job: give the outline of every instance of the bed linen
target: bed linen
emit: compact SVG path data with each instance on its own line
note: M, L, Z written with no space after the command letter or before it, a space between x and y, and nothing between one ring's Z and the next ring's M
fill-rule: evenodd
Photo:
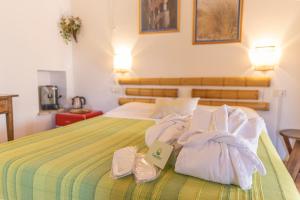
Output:
M122 118L138 119L142 119L149 120L153 114L155 110L155 106L156 105L147 103L131 102L133 103L128 103L124 105L118 107L106 113L105 112L105 116L111 117Z
M158 120L160 119L155 119L152 117L154 112L155 112L155 104L148 103L132 102L131 102L116 108L106 113L105 114L104 116L120 118L142 119L148 120L150 119L154 120ZM254 118L258 116L257 112L254 110L250 108L235 106L231 106L234 108L239 108L243 110L247 115L248 118ZM198 107L196 108L205 109L210 111L214 111L220 107L214 106L208 106L198 105Z
M293 182L266 133L262 134L258 150L258 154L267 168L267 176L262 177L257 174L253 177L253 189L246 192L235 186L222 185L175 173L172 168L165 169L158 180L145 184L137 185L132 176L117 180L112 180L110 173L113 153L118 149L128 146L136 146L142 152L147 150L144 141L145 130L155 123L150 120L144 120L98 117L68 126L40 133L0 145L0 198L10 200L28 200L32 199L39 200L57 199L90 200L147 199L166 199L170 200L177 199L183 200L196 199L236 199L279 200L283 199L290 200L299 199L299 195Z

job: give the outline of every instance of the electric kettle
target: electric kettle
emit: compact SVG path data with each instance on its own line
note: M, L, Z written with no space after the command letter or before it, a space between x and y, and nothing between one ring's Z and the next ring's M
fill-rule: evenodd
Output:
M75 96L77 97L72 98L72 105L74 109L82 109L85 104L86 106L86 100L85 98L80 96Z

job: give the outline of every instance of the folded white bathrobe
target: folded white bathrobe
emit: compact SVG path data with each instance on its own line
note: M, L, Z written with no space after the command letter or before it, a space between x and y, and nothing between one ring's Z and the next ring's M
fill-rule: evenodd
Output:
M176 172L204 179L210 181L226 184L232 184L239 185L242 189L247 190L251 188L252 184L252 174L257 171L262 175L266 175L266 171L263 164L256 154L256 150L259 136L261 131L255 125L260 122L261 119L252 119L248 120L244 112L227 106L224 106L209 115L205 110L195 112L192 124L191 129L195 129L198 126L200 130L198 131L193 130L182 135L177 142L184 146L177 159L175 167ZM194 118L206 116L211 120L205 120L198 123ZM204 126L208 130L202 130Z
M149 128L146 132L145 137L145 142L148 147L149 147L157 140L170 144L172 144L188 129L190 121L190 117L183 117L179 115L173 114L174 115L170 115L159 121L153 126Z

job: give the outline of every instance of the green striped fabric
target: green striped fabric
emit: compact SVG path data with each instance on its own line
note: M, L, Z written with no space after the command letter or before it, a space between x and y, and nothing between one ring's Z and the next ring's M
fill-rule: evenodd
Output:
M0 198L8 200L52 200L56 199L71 200L104 200L135 199L139 200L148 199L188 200L192 199L211 200L224 200L228 199L237 200L263 200L284 199L288 200L299 199L299 195L293 182L266 134L262 135L258 152L268 171L268 175L264 177L255 174L253 178L253 190L245 192L235 186L222 185L178 174L171 168L164 170L158 180L144 184L137 185L132 176L117 180L113 180L110 175L112 156L115 150L128 146L137 146L139 150L146 151L144 140L145 130L152 125L153 121L134 120L99 117L69 126L40 133L0 145Z

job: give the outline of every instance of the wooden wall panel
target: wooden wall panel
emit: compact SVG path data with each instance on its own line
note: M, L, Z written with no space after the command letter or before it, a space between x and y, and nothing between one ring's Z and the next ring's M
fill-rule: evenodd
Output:
M218 106L226 104L233 106L240 106L249 107L258 110L262 110L266 111L269 110L269 103L263 102L259 102L259 90L242 90L244 89L235 90L229 89L227 90L223 87L270 87L271 83L271 79L268 77L186 77L182 78L122 78L118 80L121 85L140 85L141 87L146 85L161 86L197 86L218 87L221 89L194 89L192 92L192 96L201 98L198 104L205 105ZM155 98L149 98L152 97L178 97L179 89L136 88L126 88L126 96L140 96L141 98L119 98L119 104L122 105L131 102L155 103ZM239 100L256 100L256 102L244 102ZM213 100L207 100L209 99L215 99ZM143 98L144 97L150 97L148 98Z
M271 79L268 77L191 77L192 78L188 77L184 78L123 78L119 79L119 83L122 85L168 85L173 86L171 85L178 86L223 86L248 87L270 87L271 83Z
M258 100L259 98L259 91L257 90L218 90L200 89L193 89L192 92L192 97L198 97L206 99L226 99L245 100L245 99L252 100Z
M231 106L241 106L251 108L255 110L265 111L269 111L270 107L269 103L265 102L248 102L230 101L212 101L200 100L199 103L199 105L219 106L221 106L225 104Z
M161 89L143 88L126 88L126 90L125 92L127 96L138 96L155 97L178 97L178 89Z
M269 107L270 107L269 103L263 102L248 102L230 101L212 101L200 100L199 103L199 105L218 106L226 105L233 106L241 106L251 108L255 110L265 111L269 111ZM119 105L123 105L127 103L134 102L151 103L155 103L155 99L149 98L120 98L119 101Z
M202 85L202 78L182 78L181 80L181 84L187 86L193 86Z
M119 98L119 105L122 105L133 102L148 103L155 103L155 99L141 98Z
M141 78L140 81L140 85L160 85L160 80L156 78Z
M176 86L181 85L181 80L177 78L160 78L159 81L159 85L172 86Z

